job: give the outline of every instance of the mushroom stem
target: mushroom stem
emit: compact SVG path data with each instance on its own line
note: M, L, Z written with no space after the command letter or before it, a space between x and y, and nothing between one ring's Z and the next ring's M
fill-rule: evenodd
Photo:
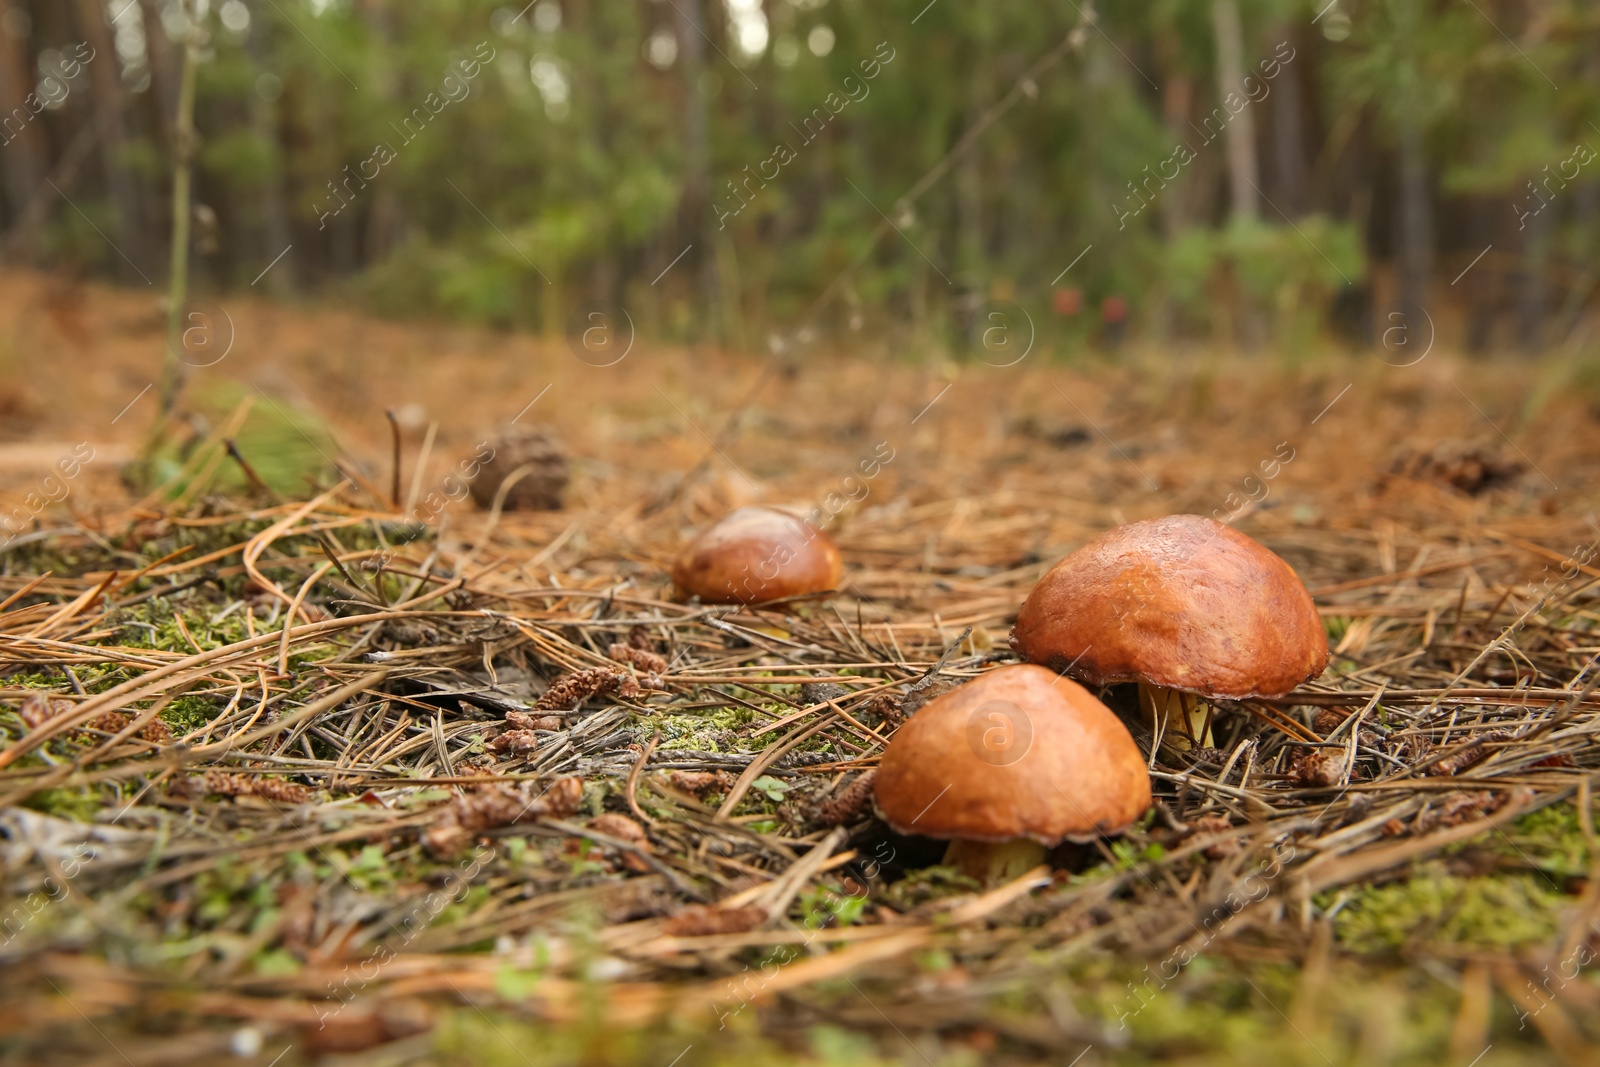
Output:
M951 840L944 857L943 864L955 867L987 888L993 887L1016 879L1044 862L1046 851L1045 847L1027 837L995 842L983 842L959 839Z
M1161 747L1184 751L1211 745L1210 721L1211 711L1206 701L1191 693L1139 682L1139 690L1141 713L1146 726L1160 738Z

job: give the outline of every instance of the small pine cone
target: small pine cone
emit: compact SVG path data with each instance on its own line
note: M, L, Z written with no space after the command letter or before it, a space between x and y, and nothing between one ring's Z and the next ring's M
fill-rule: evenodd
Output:
M24 699L18 710L19 715L25 725L31 729L35 729L67 708L66 702L51 701L45 694L38 692L31 692Z
M559 510L562 505L562 496L569 479L568 463L562 447L550 433L540 429L509 427L494 444L492 457L483 463L470 484L471 495L480 508L490 508L504 480L523 467L530 467L508 489L503 506L505 510Z
M897 729L904 723L906 716L902 708L901 698L894 693L884 692L875 695L860 709L862 713L874 713L880 716L889 730Z
M666 658L654 652L634 647L628 644L618 642L610 645L608 652L610 658L619 662L629 663L650 675L666 674L668 667Z
M297 804L306 802L310 797L310 792L305 786L273 778L261 778L257 780L255 794L276 802Z
M108 711L83 724L84 729L96 730L108 734L115 734L125 728L132 720L128 715L120 711Z
M157 717L145 724L136 735L143 740L156 744L166 745L172 743L174 736L170 728L166 722Z
M203 775L186 775L181 777L173 777L167 786L167 791L171 796L192 800L198 800L204 798L208 791Z
M589 827L600 833L634 845L645 851L650 851L650 845L643 828L634 819L619 813L603 813L589 820Z
M565 777L555 781L536 798L540 816L547 815L564 818L573 814L577 811L582 800L583 782L581 778L573 777Z
M1341 725L1349 716L1349 710L1343 709L1328 708L1319 711L1313 721L1313 729L1320 737L1326 737Z
M640 692L639 682L632 675L607 668L593 668L574 672L557 680L536 702L535 711L572 710L588 697L603 693L614 693L625 698L635 698Z
M563 728L563 720L558 716L550 715L538 716L523 712L513 710L506 713L506 722L516 730L533 730L556 731Z
M1441 825L1452 827L1470 820L1483 817L1493 812L1499 805L1499 797L1491 791L1478 791L1469 793L1460 793L1449 796L1438 809L1438 820Z
M867 808L871 799L876 772L869 770L858 777L831 799L821 804L817 810L817 820L824 825L832 827L845 825L857 819Z
M697 771L675 770L668 773L668 781L673 787L702 800L711 793L726 793L734 784L736 778L724 771Z
M653 644L647 628L643 626L633 626L628 633L628 644L634 648L646 651L653 651Z
M521 820L530 809L530 800L515 789L499 784L472 786L473 791L455 797L452 801L450 814L463 829L473 832L511 825Z
M627 816L616 813L604 813L589 820L589 827L598 833L623 841L634 846L643 852L653 851L642 827L635 821ZM637 873L646 873L653 868L640 856L630 852L622 852L621 861L626 868Z
M467 757L456 762L455 768L457 776L470 777L493 777L500 773L496 768L497 761L494 755L488 751L479 755Z
M1288 777L1291 784L1302 787L1325 788L1337 785L1343 775L1345 760L1342 752L1318 749L1308 752L1297 758L1289 769Z
M514 729L500 734L487 743L487 747L493 752L499 755L526 755L537 752L539 745L537 734L532 729Z
M756 906L746 906L727 909L704 905L688 905L664 923L664 931L668 936L693 937L747 932L756 928L766 921L768 917L765 910Z
M309 790L304 786L273 778L258 777L209 770L203 777L204 785L209 793L224 796L259 796L272 801L297 804L304 803L310 798Z
M1426 774L1433 776L1453 776L1484 760L1491 754L1484 746L1487 742L1504 740L1511 735L1503 731L1491 731L1481 735L1477 739L1436 763L1426 769Z
M425 830L422 836L423 843L429 852L438 858L450 858L460 853L470 841L472 834L454 818L448 815L437 823Z
M544 816L567 817L576 811L582 798L582 780L574 777L558 779L542 790L536 790L532 783L522 783L516 786L493 782L472 786L471 790L454 798L447 813L466 830L474 832L535 820Z

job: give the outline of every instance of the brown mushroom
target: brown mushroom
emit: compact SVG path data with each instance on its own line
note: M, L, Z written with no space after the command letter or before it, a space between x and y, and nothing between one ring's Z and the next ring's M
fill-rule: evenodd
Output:
M1175 747L1209 743L1210 699L1239 700L1257 696L1281 696L1322 673L1328 659L1327 637L1310 595L1289 565L1267 548L1233 528L1206 517L1178 515L1119 526L1065 557L1044 576L1020 608L1010 643L1026 659L1096 685L1138 681L1142 711L1153 732ZM1175 731L1168 732L1170 712L1182 708Z
M703 603L763 603L836 589L842 577L842 560L837 546L825 532L793 514L766 507L744 507L733 512L700 534L679 556L672 570L672 581L684 597L698 597Z
M1038 666L1025 664L999 667L929 702L894 734L882 757L873 787L877 813L897 832L950 840L944 860L988 886L1016 877L1042 862L1046 850L1066 840L1082 841L1122 831L1151 805L1150 782L1139 749L1120 720L1081 685Z

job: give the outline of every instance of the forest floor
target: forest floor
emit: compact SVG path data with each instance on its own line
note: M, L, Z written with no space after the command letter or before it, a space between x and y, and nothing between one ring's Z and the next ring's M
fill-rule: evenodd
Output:
M220 358L190 372L181 431L151 466L159 491L128 487L156 409L162 318L152 295L5 271L0 291L0 638L0 1059L25 1064L379 1064L1068 1063L1515 1064L1592 1062L1600 1043L1600 856L1592 812L1600 674L1600 402L1562 359L1467 361L1444 351L1235 355L1147 350L999 367L871 346L784 362L635 344L617 363L579 359L568 342L233 299L205 306ZM1010 658L1006 634L1020 602L1050 563L1111 525L1179 511L1222 516L1290 561L1315 596L1334 654L1327 673L1287 698L1224 707L1212 749L1153 761L1157 810L1122 838L1052 854L1052 869L985 891L940 865L937 844L892 835L866 811L831 827L824 807L875 763L907 692L949 686ZM778 610L714 610L670 599L670 560L696 529L747 502L826 508L846 565L839 594ZM573 473L562 510L492 513L458 492L461 465L513 418L559 436ZM621 690L536 708L552 682L598 668ZM1332 742L1353 756L1333 786L1291 774L1297 757ZM401 428L402 471L393 471L387 409ZM848 690L829 703L799 689L824 680ZM266 483L251 487L226 438Z

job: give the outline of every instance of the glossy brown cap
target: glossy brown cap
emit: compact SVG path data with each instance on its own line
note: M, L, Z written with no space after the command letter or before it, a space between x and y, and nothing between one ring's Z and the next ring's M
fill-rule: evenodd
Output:
M1030 838L1050 848L1065 839L1082 840L1122 831L1152 803L1149 779L1140 751L1122 722L1081 685L1041 667L1025 664L1000 667L930 701L895 733L883 755L874 784L877 812L898 833L988 842Z
M842 577L842 560L837 546L824 531L789 513L765 507L747 507L736 510L700 534L680 555L672 570L672 581L685 598L696 596L704 603L761 603L836 589Z
M1019 610L1011 645L1026 659L1098 685L1135 680L1227 699L1282 695L1322 673L1329 656L1325 631L1307 590L1286 562L1253 539L1211 518L1177 515L1119 526L1070 554L1043 577Z

